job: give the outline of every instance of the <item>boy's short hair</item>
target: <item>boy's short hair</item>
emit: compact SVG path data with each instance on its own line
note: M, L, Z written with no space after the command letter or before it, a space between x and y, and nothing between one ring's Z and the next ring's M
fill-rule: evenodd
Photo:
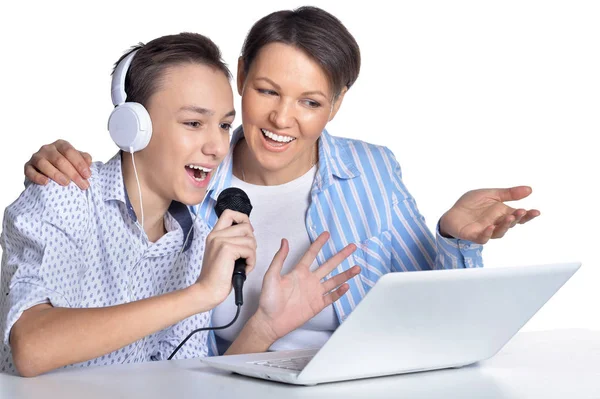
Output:
M127 72L125 80L125 90L128 102L137 102L147 107L149 98L159 89L164 72L167 68L177 65L188 63L206 65L224 73L227 78L231 80L231 74L227 66L222 59L220 49L208 38L200 34L184 32L179 34L163 36L151 41L146 44L140 43L134 46L115 63L113 73L119 63L132 52L138 50Z

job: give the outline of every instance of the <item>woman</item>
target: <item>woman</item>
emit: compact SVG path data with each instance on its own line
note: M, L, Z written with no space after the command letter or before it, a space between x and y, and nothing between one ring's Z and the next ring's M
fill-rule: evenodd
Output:
M530 187L477 190L466 193L440 218L435 237L430 232L402 180L400 166L387 148L332 136L325 129L326 124L334 118L360 70L360 53L357 43L339 20L319 8L303 7L294 11L275 12L259 20L251 29L245 41L238 64L237 87L242 99L242 126L234 132L228 154L211 181L206 197L200 206L199 213L211 227L217 220L212 210L218 195L225 187L236 186L247 192L254 206L251 218L258 244L256 269L246 283L246 304L240 318L247 319L257 307L267 260L276 251L278 238L285 237L291 241L290 255L283 269L285 273L321 231L331 231L331 239L319 255L314 267L348 244L356 243L359 249L331 274L337 274L358 263L363 269L360 276L351 280L348 294L303 326L287 335L280 331L274 332L280 338L271 349L300 348L322 344L360 301L381 275L390 272L482 266L481 248L491 238L500 238L512 227L529 221L540 214L537 210L513 209L502 202L523 199L531 193ZM25 167L26 177L43 185L46 176L74 179L83 189L87 155L79 153L62 141L41 149ZM219 324L232 316L236 309L226 301L213 313L213 324ZM237 334L236 328L218 332L219 352L223 352Z
M191 331L209 326L211 309L228 297L235 260L246 257L248 273L254 267L256 244L247 215L226 209L210 232L201 217L194 220L185 204L195 204L203 200L211 171L217 167L228 150L229 131L235 115L228 68L222 62L218 48L209 39L197 34L181 34L158 38L143 46L138 46L120 60L113 78L113 97L116 107L110 117L111 135L122 150L105 164L94 163L89 191L82 191L73 185L29 186L6 211L2 239L3 252L0 330L4 341L0 347L0 371L17 372L24 376L34 376L59 367L76 364L84 366L166 359ZM307 269L328 236L324 234L316 241L291 275L281 277L279 271L288 249L284 240L267 274L261 304L230 349L230 353L264 352L278 338L271 331L291 331L310 318L311 312L322 309L347 289L343 281L357 274L359 268L321 283L326 274L354 249L351 245L314 274ZM207 333L199 333L177 352L177 359L204 356L208 353ZM138 116L148 115L152 128L140 131L137 125L122 123L133 108ZM129 140L139 136L148 140Z

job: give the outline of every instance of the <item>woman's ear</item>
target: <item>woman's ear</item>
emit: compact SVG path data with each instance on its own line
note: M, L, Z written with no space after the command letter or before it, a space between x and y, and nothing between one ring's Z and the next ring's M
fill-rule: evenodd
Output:
M345 95L348 90L348 86L345 86L335 100L329 117L329 121L333 120L333 119L337 113L343 101Z
M240 96L242 95L246 77L244 69L244 59L241 57L238 58L237 75L237 87L238 93Z

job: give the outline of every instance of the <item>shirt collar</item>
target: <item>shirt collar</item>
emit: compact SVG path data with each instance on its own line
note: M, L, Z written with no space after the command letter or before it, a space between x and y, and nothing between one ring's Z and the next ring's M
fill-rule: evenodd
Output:
M360 172L355 163L348 149L346 140L331 135L324 129L318 141L319 161L319 169L312 188L311 193L317 193L329 187L334 181L334 177L341 179L349 179L359 176Z
M127 203L124 183L122 174L121 151L120 151L99 169L98 175L101 187L102 197L104 201L119 201L123 203Z
M319 153L318 171L311 192L312 194L322 191L334 183L334 176L341 179L349 179L360 175L360 172L355 163L347 147L346 141L340 138L331 135L324 129L318 141ZM234 132L231 139L228 153L212 177L207 190L206 199L210 198L216 201L220 193L226 188L230 187L233 167L233 151L238 141L245 136L241 125Z
M135 222L137 218L128 197L127 191L124 183L122 171L122 151L120 151L99 169L99 175L102 197L105 202L112 201L118 201L124 204L127 210L128 215ZM168 209L170 216L178 223L182 230L184 239L189 235L184 251L187 251L193 242L194 234L192 227L193 223L192 218L187 206L177 201L172 201Z

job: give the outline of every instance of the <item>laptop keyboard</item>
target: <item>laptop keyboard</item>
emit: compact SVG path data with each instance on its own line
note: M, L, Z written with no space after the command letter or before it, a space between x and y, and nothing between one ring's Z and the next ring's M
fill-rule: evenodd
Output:
M301 371L309 362L314 356L305 356L303 357L297 357L285 359L277 359L265 361L260 361L250 362L248 363L259 365L276 368L286 369L290 370Z

